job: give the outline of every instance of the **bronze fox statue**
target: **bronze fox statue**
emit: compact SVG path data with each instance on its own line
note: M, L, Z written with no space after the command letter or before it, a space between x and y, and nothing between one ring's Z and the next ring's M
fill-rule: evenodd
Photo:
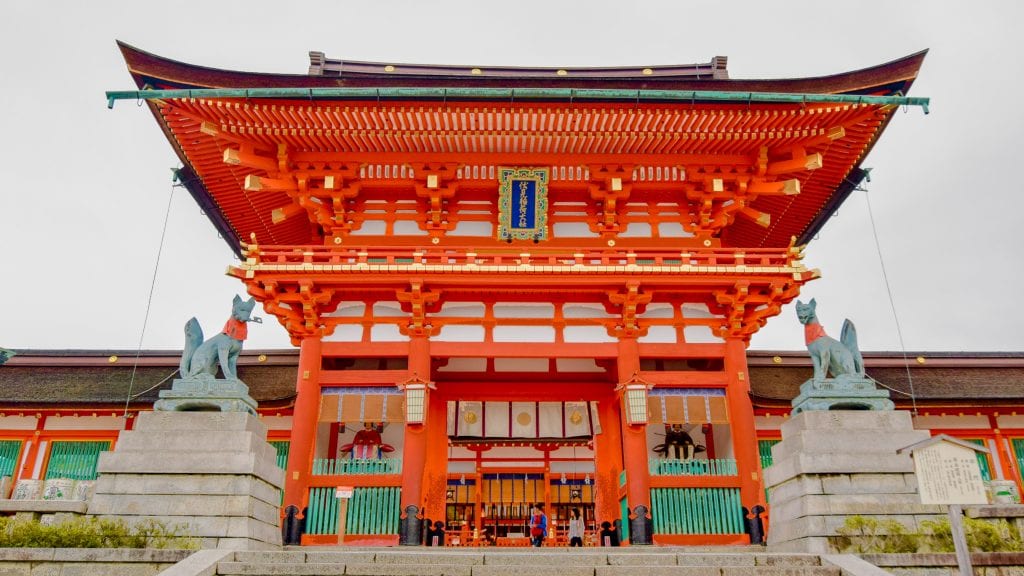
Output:
M824 381L830 372L833 377L847 375L864 377L864 366L862 356L859 350L855 326L849 319L845 320L839 341L827 336L816 316L816 302L813 298L806 304L797 300L796 310L799 321L805 326L805 341L812 360L814 371L814 382L819 383Z
M232 313L223 330L203 343L203 332L196 318L192 318L185 324L185 345L179 369L182 378L188 378L206 374L216 377L218 365L225 379L237 379L237 359L247 335L247 322L252 321L260 323L261 319L251 316L255 303L254 297L244 302L237 294L233 299Z

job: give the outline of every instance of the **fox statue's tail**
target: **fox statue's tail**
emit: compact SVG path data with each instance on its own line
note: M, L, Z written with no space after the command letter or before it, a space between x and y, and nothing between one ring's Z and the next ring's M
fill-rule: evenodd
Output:
M864 375L865 373L864 365L862 356L859 350L855 325L847 318L843 324L840 341L850 352L853 358L855 374Z
M181 378L185 378L189 376L189 370L192 356L196 350L203 342L203 332L196 318L192 317L186 324L184 329L185 337L185 343L180 363L179 369Z

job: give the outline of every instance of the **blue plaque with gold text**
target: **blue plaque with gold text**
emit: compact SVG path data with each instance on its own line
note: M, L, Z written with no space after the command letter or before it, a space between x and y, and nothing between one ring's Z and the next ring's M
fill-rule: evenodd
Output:
M502 240L518 239L527 240L547 240L547 213L548 209L547 190L549 175L549 168L498 168L499 184L499 215L498 238Z

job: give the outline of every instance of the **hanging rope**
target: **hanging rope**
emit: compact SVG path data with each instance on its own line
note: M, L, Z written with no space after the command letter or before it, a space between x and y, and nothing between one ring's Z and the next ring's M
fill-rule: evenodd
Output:
M123 416L127 420L129 405L133 397L132 393L145 332L147 327L161 257L175 189L182 186L178 180L178 170L174 168L174 176L170 190L165 216L150 286L144 318L132 369Z
M890 284L887 273L882 251L870 202L870 197L866 188L858 186L859 190L863 191L866 202L873 235L880 264L883 278L896 328L905 368L910 391L909 395L912 403L912 414L916 416L918 413L914 388L913 380L907 355L901 328Z

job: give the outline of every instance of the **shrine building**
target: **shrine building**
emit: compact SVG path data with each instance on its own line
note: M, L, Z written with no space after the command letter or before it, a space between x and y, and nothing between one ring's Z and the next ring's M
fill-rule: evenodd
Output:
M417 545L424 522L445 524L448 545L520 544L531 503L544 502L559 541L572 508L580 509L591 535L607 521L631 544L749 544L744 510L768 506L761 472L799 382L810 377L810 360L801 354L747 354L749 339L819 274L801 261L803 248L865 176L861 162L900 107L927 107L927 99L907 96L925 56L924 52L866 69L812 78L761 80L730 79L723 56L702 64L624 68L528 68L419 65L341 61L312 51L308 74L288 75L220 70L178 62L120 44L137 90L108 93L109 102L144 100L182 163L178 178L240 260L227 270L286 329L298 351L244 351L238 375L249 384L287 474L281 510L304 520L303 545L337 543L337 486L355 487L347 515L348 542ZM0 398L0 435L11 438L11 475L30 478L46 476L57 443L112 442L131 419L120 418L116 385L103 400ZM940 384L923 388L918 426L1000 445L987 462L993 474L1018 480L1024 439L1012 393L978 401L931 395L953 380L941 370ZM83 395L132 360L126 357L30 352L14 356L2 370L64 370L58 378L80 379ZM157 388L168 386L177 359L149 352L141 357L140 390L129 412L150 409ZM1022 379L1021 356L926 356L913 369L993 368ZM865 354L868 370L891 370L894 388L905 389L899 357ZM908 398L894 393L898 408L910 408ZM94 426L66 424L80 416Z

